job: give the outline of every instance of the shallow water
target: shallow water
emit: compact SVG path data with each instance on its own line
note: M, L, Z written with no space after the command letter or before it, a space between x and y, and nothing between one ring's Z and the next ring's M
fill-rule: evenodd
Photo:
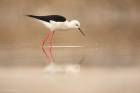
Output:
M140 72L139 59L139 55L137 55L133 56L128 54L124 55L120 53L120 55L107 55L110 54L106 51L102 49L82 47L83 48L53 48L54 55L55 59L55 63L59 66L62 66L58 68L61 68L72 64L74 65L79 64L80 66L80 72L72 72L68 73L63 71L63 69L62 68L60 72L50 73L46 72L45 68L49 65L44 54L42 52L40 48L23 47L19 47L15 48L15 46L12 51L10 47L5 46L4 50L1 48L1 56L0 75L0 92L3 93L41 93L47 93L45 92L54 93L73 93L78 93L76 92L83 93L95 93L93 92L100 93L135 93L139 93L140 91L139 87L140 85L140 77L139 70Z
M140 92L139 88L140 84L140 76L139 71L140 71L139 67L115 68L117 69L111 68L90 67L81 67L81 71L78 73L61 73L49 74L45 72L44 73L44 68L38 67L31 67L27 66L29 67L8 67L0 68L0 92L3 93L40 93L40 92L44 93L48 92L53 93L57 93L59 92L64 93L68 92L69 93L74 92L74 93L78 92L83 93L94 93L92 92L101 93L125 93L123 92L130 93L138 93Z

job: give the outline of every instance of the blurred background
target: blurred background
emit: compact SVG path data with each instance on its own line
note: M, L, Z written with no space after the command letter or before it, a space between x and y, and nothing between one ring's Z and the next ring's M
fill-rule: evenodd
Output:
M0 0L0 66L0 92L3 93L41 93L39 92L46 93L46 92L53 93L67 93L65 92L72 93L70 92L77 93L94 93L92 92L101 93L140 93L140 76L139 72L140 62L140 30L140 1L138 0L58 0ZM69 20L76 19L81 22L81 26L86 35L85 37L76 31L56 32L53 41L54 45L67 46L67 45L86 46L81 48L54 48L53 51L57 64L76 63L81 63L81 72L77 75L59 75L49 76L44 73L43 69L48 62L42 52L40 45L41 41L44 37L48 29L38 22L36 20L26 17L27 14L41 15L45 15L56 14L65 16Z

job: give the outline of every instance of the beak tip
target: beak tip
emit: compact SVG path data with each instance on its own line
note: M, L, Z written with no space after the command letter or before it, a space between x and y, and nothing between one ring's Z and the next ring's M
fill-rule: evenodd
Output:
M84 37L85 35L85 33L80 29L82 28L78 28L78 29L81 33Z

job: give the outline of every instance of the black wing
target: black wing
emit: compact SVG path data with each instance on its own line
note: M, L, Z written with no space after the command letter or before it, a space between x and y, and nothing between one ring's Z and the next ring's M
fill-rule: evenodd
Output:
M28 15L27 16L38 19L43 21L50 22L50 20L58 22L62 22L66 21L66 18L62 16L58 15L52 15L42 16Z

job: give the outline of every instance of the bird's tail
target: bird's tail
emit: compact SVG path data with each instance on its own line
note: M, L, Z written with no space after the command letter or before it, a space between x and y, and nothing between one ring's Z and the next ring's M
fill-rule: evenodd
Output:
M32 15L25 15L29 17L30 17L41 20L42 19L38 16Z
M34 18L37 16L34 15L26 15L26 16Z

